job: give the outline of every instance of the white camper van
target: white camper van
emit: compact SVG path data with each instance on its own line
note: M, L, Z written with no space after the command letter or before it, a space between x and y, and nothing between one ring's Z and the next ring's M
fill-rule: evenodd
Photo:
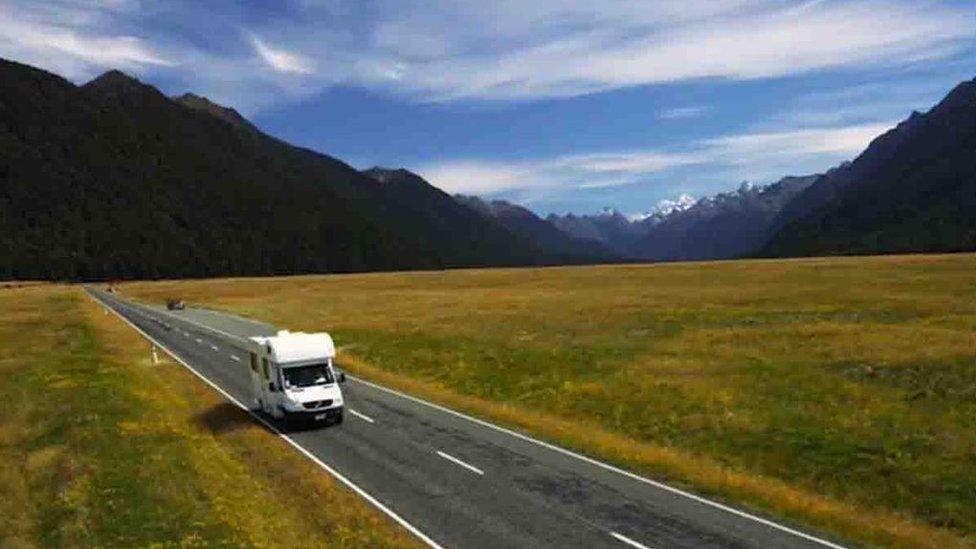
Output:
M343 398L339 383L345 381L345 374L336 370L333 366L335 351L333 340L328 333L308 333L280 331L273 337L251 337L250 372L255 402L258 408L275 418L283 418L289 422L293 420L343 422Z

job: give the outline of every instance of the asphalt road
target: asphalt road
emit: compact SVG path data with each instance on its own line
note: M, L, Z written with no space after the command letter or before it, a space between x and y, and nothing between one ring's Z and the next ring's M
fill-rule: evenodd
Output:
M573 547L726 548L839 547L821 535L815 535L685 493L524 436L350 376L344 387L347 420L341 425L286 434L292 442L340 474L392 514L426 536L429 545L447 547L519 547L536 549ZM159 308L141 306L98 291L90 292L159 343L187 365L238 402L251 406L250 383L246 368L247 354L210 330L215 329L237 337L273 333L272 326L209 311L191 310L174 314Z

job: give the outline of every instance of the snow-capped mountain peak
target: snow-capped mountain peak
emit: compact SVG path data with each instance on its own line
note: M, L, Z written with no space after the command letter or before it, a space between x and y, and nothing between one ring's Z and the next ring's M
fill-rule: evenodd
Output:
M630 221L635 222L642 221L652 217L663 217L675 212L683 211L694 205L697 201L694 197L688 194L681 194L676 200L666 199L661 199L650 211L630 216Z

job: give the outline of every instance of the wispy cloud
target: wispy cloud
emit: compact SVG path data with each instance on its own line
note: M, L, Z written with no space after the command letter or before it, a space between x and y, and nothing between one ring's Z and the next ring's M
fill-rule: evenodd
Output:
M913 4L894 0L796 3L758 0L738 2L683 2L688 11L669 9L643 2L575 3L542 2L540 6L517 8L506 2L493 25L472 30L465 25L451 26L442 17L416 18L411 25L395 26L397 39L412 42L415 37L433 37L438 46L431 54L409 57L381 49L375 52L382 62L400 64L395 89L439 100L462 98L502 99L568 96L630 86L702 78L750 79L781 76L822 69L905 62L909 58L949 55L973 36L973 9ZM482 11L466 3L453 14L463 21ZM390 41L382 36L388 27L377 28L376 44Z
M310 75L315 72L313 63L308 59L298 54L281 49L273 47L256 36L252 36L251 40L255 50L263 61L269 66L276 71L284 73L290 73L306 75Z
M864 83L826 90L807 92L796 97L782 110L763 123L771 127L786 125L804 126L847 125L868 122L874 120L887 120L906 117L911 110L927 110L946 94L946 81L957 81L972 76L966 72L954 71L958 73L939 78L907 79L896 77L877 82Z
M860 152L874 138L893 126L895 122L885 122L843 127L803 129L774 132L763 132L726 136L703 140L703 144L713 161L736 165L758 165L767 166L778 163L782 159L798 159L802 157L851 155Z
M151 4L125 0L99 2L2 0L5 12L0 30L0 54L76 75L96 66L149 69L176 64L196 81L244 90L261 89L269 101L315 92L338 83L363 86L421 101L537 99L578 95L633 86L708 78L738 80L787 76L816 70L892 66L952 55L972 44L976 6L956 3L920 3L907 0L847 0L798 4L792 0L689 0L682 2L552 0L522 1L377 0L366 4L358 0L309 0L270 7L268 16L248 17L245 10L214 10L210 4L180 0ZM663 118L702 115L686 107L662 114ZM222 66L219 79L207 76L211 66ZM247 60L255 55L264 63L261 71ZM241 28L254 33L253 39L241 39ZM288 77L270 80L266 72Z
M566 188L602 188L628 183L635 174L653 173L676 167L702 162L705 158L698 153L689 153L648 150L623 152L570 155L520 162L510 162L463 160L431 164L421 168L419 172L433 184L448 192L489 193L505 190L521 189Z
M140 37L110 33L87 32L66 26L14 19L6 17L0 18L0 52L28 63L35 63L70 77L87 76L94 67L113 67L130 70L137 70L152 66L174 66L176 62L166 58Z
M664 120L676 120L696 118L703 116L711 110L711 107L702 105L697 106L679 107L663 110L657 113L657 118Z
M684 151L654 149L553 157L522 162L508 162L465 160L436 163L420 168L419 172L433 184L448 192L489 194L507 191L591 189L639 182L655 174L664 174L685 166L708 166L712 172L735 174L734 177L760 180L775 174L784 175L793 166L814 160L825 166L853 157L866 147L872 139L891 127L892 123L874 123L845 127L833 127L736 134L696 141Z

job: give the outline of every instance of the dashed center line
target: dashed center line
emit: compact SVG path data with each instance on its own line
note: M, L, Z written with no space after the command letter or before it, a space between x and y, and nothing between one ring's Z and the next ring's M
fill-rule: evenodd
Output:
M196 338L195 341L200 344L204 343L203 342L202 339L198 338Z
M616 539L635 548L640 549L652 549L651 547L640 543L625 536L616 532L610 532L610 535Z
M353 415L369 423L375 423L374 419L371 418L357 411L350 408L347 410Z
M212 350L217 351L220 349L215 345L211 344L210 346Z
M240 362L241 360L240 358L235 355L229 355L231 359L237 362Z
M481 470L469 464L468 464L457 458L438 450L436 453L441 457L456 464L477 474L483 476L485 473Z

